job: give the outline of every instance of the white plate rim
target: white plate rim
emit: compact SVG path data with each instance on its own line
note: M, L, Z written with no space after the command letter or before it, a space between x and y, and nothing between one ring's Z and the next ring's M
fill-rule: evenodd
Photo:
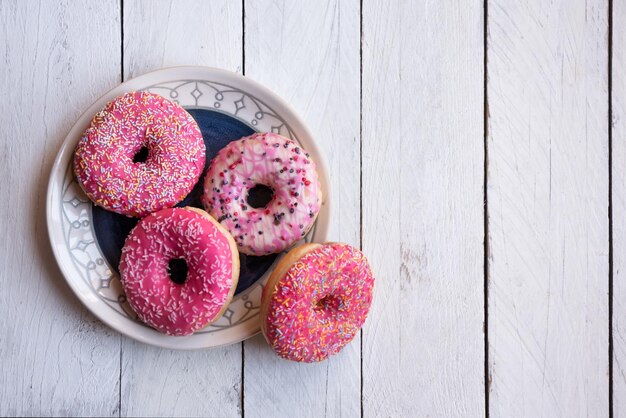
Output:
M72 278L73 273L67 262L68 256L56 242L59 227L58 216L54 209L59 197L63 197L62 191L58 190L57 183L65 176L66 168L80 135L85 130L92 118L108 101L125 92L142 89L154 84L180 80L208 80L217 79L244 86L255 92L255 96L260 98L280 115L286 116L292 129L305 144L305 147L317 165L323 192L323 204L316 224L314 242L326 242L330 216L330 194L328 174L326 163L309 129L294 109L285 101L266 87L247 77L224 69L202 66L176 66L151 71L122 83L108 91L94 102L77 120L65 138L54 160L47 187L46 204L46 218L49 240L57 263L66 281L79 300L100 320L117 331L131 338L144 343L164 348L183 350L190 350L224 346L239 342L258 334L260 330L258 320L249 320L237 326L210 334L196 334L186 337L173 337L162 334L144 325L134 322L129 318L124 319L119 315L112 315L112 309L97 296L95 290L83 282Z

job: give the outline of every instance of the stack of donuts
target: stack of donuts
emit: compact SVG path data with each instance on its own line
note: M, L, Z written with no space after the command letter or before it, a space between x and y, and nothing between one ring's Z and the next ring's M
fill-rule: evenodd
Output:
M128 302L141 321L158 331L175 336L189 335L208 326L221 316L233 298L239 277L239 254L266 255L287 251L274 268L263 291L260 315L261 329L267 341L278 355L289 360L308 362L320 361L339 351L352 340L365 321L372 299L373 277L366 258L359 250L342 243L316 243L297 245L314 224L322 203L322 193L315 164L308 153L290 139L271 133L257 133L229 143L213 158L205 173L206 150L200 129L192 117L181 106L153 93L130 92L116 98L95 115L76 147L73 164L77 181L93 203L109 211L140 219L125 240L119 266L120 277ZM202 208L176 207L199 181L203 182ZM264 205L250 204L249 193L259 187L270 189L271 196Z

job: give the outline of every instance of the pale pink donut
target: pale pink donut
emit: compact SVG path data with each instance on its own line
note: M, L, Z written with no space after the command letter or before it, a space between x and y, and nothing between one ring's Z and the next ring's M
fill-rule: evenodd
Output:
M251 255L264 255L280 252L291 246L304 237L314 223L321 206L321 189L315 166L308 153L291 140L273 133L258 133L230 143L220 151L211 163L205 177L203 201L205 209L223 225L233 235L240 252ZM274 198L264 207L255 209L249 206L247 199L249 191L259 183L272 189Z
M266 339L278 355L287 359L300 362L315 362L323 360L339 351L352 340L365 321L371 304L374 279L366 258L359 250L346 244L336 243L317 244L317 243L298 246L285 255L274 270L263 290L260 314L262 331Z
M145 92L130 92L116 98L107 104L104 109L96 114L76 147L74 159L74 171L79 183L89 198L96 204L108 210L129 216L141 217L166 207L171 207L185 198L197 182L204 168L205 160L205 144L196 122L182 107L158 95ZM135 155L144 147L149 151L145 162L133 162Z
M120 262L121 281L128 301L141 320L157 330L170 335L188 335L206 326L220 317L233 296L239 278L239 258L236 246L229 233L205 212L195 208L169 208L149 215L139 221L125 241ZM168 270L168 264L172 259L185 259L188 270L185 282L179 285L171 279Z

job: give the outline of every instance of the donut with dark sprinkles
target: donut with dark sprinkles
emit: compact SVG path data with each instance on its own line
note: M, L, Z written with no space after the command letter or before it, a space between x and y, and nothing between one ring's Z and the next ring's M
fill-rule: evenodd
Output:
M289 139L273 133L258 133L230 143L220 151L212 161L206 174L204 186L203 204L206 210L233 234L241 252L250 255L264 255L281 252L297 243L312 227L320 210L322 199L321 188L314 162L297 144ZM250 195L260 184L271 196L265 204L256 206L249 201Z

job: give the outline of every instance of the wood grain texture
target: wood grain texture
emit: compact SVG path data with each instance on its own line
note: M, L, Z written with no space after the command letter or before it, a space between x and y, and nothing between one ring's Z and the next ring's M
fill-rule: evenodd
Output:
M613 3L612 93L612 199L613 221L613 369L613 411L615 417L626 417L626 3L617 1Z
M489 4L488 32L489 167L488 171L489 229L489 364L491 383L490 416L607 416L609 404L608 389L608 187L607 2L600 0L529 1L522 3L493 0Z
M151 347L124 338L122 361L122 414L130 416L239 416L241 412L242 353L240 345L194 352L182 352ZM157 2L144 0L124 2L124 65L126 78L130 78L158 68L180 65L201 65L217 67L240 72L242 64L242 3L225 0L215 1L183 1Z
M242 5L240 1L217 0L206 1L202 0L173 0L165 1L133 0L124 3L124 73L126 78L132 78L150 71L166 67L185 65L200 65L217 67L241 73L242 63Z
M363 407L365 416L484 416L483 273L483 29L482 2L427 1L421 2L393 2L365 0L363 4L363 249L369 258L377 278L373 308L363 333Z
M275 0L126 0L122 14L119 0L72 2L68 0L0 0L0 197L0 246L0 415L83 416L360 416L485 416L483 337L483 131L483 2L362 0L362 92L359 88L360 0L281 1ZM331 173L332 205L331 240L363 245L377 277L374 305L363 334L337 356L319 365L294 364L275 357L260 335L240 345L191 353L152 348L121 336L93 317L70 291L57 266L47 240L45 196L52 161L71 126L87 106L120 81L161 67L199 64L244 72L242 3L245 7L245 68L247 75L274 90L301 114L318 141ZM608 357L609 226L608 221L608 0L488 0L488 279L490 416L608 416L609 404L608 361L613 361L613 415L626 418L626 137L626 1L613 1L613 335L613 358Z
M3 97L0 101L0 192L3 198L0 203L0 287L0 415L50 416L88 415L109 416L118 415L119 337L87 312L66 284L55 262L48 240L45 216L45 199L50 170L57 151L74 122L88 105L119 81L119 10L117 1L97 1L75 2L59 0L36 2L0 1L0 87Z
M239 345L196 351L178 351L156 348L124 338L122 360L122 416L156 416L209 417L241 416L241 350Z
M261 0L246 2L245 31L246 75L266 85L287 101L303 117L327 161L331 183L331 225L328 240L345 242L358 246L360 221L359 194L359 168L360 162L359 139L359 0L328 0L316 2L299 1L289 2ZM360 412L360 341L358 337L338 355L320 364L297 364L283 360L274 355L261 335L244 343L245 354L244 373L244 408L246 417L287 416L358 416Z

